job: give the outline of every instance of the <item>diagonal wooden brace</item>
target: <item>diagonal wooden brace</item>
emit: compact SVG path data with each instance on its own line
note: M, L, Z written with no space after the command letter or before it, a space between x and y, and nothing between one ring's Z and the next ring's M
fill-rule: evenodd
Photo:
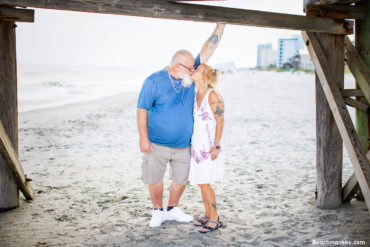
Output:
M345 146L349 155L353 167L360 186L364 196L367 207L370 213L370 165L362 149L359 138L357 134L354 126L339 88L336 85L331 76L328 69L330 65L328 64L327 59L314 33L302 31L302 35L305 42L314 65L325 95L334 117Z
M345 202L350 202L351 200L359 189L360 189L355 173L354 172L343 187L342 192L342 201ZM370 152L369 150L366 156L369 162L370 162Z
M348 66L356 80L360 88L368 102L370 103L370 71L369 69L358 52L356 48L349 39L350 38L346 37L345 38L346 61L346 62Z
M22 166L18 158L18 156L13 147L6 133L3 125L1 121L0 122L0 152L9 168L12 172L15 178L17 184L19 188L26 198L28 200L33 200L34 196L34 193L32 188L29 182L29 178L26 179Z

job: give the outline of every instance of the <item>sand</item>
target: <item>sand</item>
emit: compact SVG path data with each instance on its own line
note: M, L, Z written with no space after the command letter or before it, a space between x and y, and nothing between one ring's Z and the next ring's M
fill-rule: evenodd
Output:
M140 179L141 155L139 151L135 117L137 93L127 93L92 101L54 108L20 113L19 119L19 154L26 174L33 179L32 185L36 192L36 198L31 204L22 200L19 208L0 214L0 247L27 246L312 246L313 240L354 241L358 240L370 243L370 217L364 202L355 199L336 210L323 210L315 208L315 128L314 75L267 72L243 72L224 76L219 85L226 102L224 147L225 153L225 173L224 182L214 184L220 216L225 225L222 229L207 235L199 234L191 223L165 222L160 228L150 229L148 225L151 215L151 204L147 189ZM179 204L183 211L197 217L204 213L199 190L196 186L188 186ZM353 171L345 153L343 175L343 183L349 178ZM170 182L166 173L165 184L165 205L168 198L168 187Z

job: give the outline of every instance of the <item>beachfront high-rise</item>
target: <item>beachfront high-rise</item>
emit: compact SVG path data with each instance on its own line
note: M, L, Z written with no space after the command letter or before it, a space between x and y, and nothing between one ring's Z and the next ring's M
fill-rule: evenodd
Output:
M262 52L265 50L272 50L272 44L270 43L266 44L262 44L258 45L257 58L257 68L261 68L263 67L261 61L262 63Z
M290 59L299 54L299 42L298 38L282 38L278 40L278 51L277 58L276 67L281 68L282 66L283 68L285 63L290 63Z

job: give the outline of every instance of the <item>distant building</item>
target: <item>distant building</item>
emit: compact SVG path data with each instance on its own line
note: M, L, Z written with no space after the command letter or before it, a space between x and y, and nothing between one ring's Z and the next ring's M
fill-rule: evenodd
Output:
M288 39L279 39L278 42L278 51L277 58L276 67L280 68L287 67L287 66L283 64L287 64L290 63L291 59L297 55L299 54L299 42L298 38L292 38Z
M270 43L266 44L262 44L258 45L257 58L257 68L262 68L262 63L261 65L262 57L262 52L265 50L272 50L272 44Z
M306 47L303 39L301 35L293 35L290 37L298 39L298 46L299 50L304 50Z
M309 54L305 52L300 52L300 69L311 70L313 71L314 70L314 66L311 59Z
M261 51L261 55L260 68L261 68L265 69L271 67L276 67L277 50L268 50L264 49Z
M224 63L220 63L215 65L214 67L219 70L222 74L227 73L232 73L236 72L236 67L234 63L232 62L228 62Z

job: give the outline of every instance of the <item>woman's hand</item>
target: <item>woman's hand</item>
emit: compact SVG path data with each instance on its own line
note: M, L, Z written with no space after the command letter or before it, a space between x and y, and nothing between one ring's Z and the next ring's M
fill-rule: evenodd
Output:
M220 149L216 149L215 147L212 147L210 151L211 156L211 160L215 160L217 158L220 151Z

